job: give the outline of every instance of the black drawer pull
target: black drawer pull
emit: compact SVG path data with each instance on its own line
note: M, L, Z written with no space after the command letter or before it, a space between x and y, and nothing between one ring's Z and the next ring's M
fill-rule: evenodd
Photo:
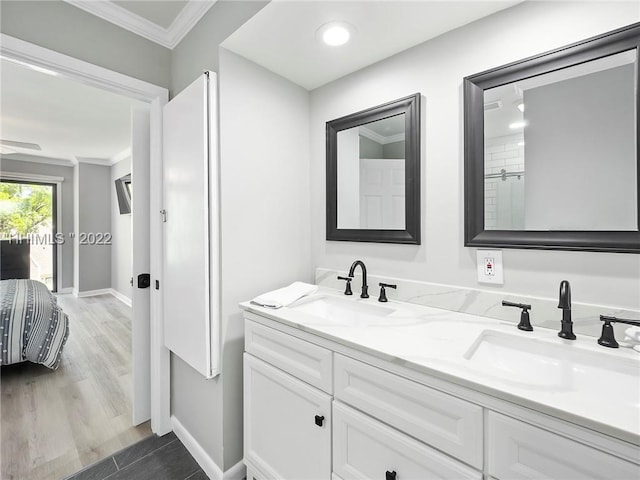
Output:
M386 480L396 480L397 473L395 472L397 471L386 471Z
M322 427L324 422L325 417L323 416L316 415L315 418L315 424L320 427Z

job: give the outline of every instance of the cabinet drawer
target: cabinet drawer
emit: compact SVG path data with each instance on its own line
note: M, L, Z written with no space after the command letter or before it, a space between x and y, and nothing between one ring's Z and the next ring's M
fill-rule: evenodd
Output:
M481 407L377 368L341 355L336 354L334 358L335 398L347 403L396 428L463 461L476 468L482 469L483 455L483 416Z
M332 412L331 397L317 389L246 353L244 353L244 390L245 394L244 409L244 459L252 475L262 480L329 480L331 476L331 438Z
M360 479L375 479L396 478L400 480L450 479L455 480L471 479L478 480L482 479L482 474L458 462L414 439L393 429L350 407L333 401L333 471L343 480Z
M332 393L332 352L329 350L249 320L245 320L245 350L250 353L310 384L328 393Z
M640 476L640 466L631 463L564 437L494 412L488 412L488 473L499 480L528 479L587 480L591 479L612 480L637 480Z

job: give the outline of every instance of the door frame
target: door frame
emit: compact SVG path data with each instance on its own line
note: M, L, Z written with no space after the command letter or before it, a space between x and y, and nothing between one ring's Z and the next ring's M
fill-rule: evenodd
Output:
M75 58L4 34L0 34L0 55L5 59L28 67L52 72L57 75L82 83L150 103L150 212L159 212L162 208L162 108L168 101L169 93L167 89ZM151 399L151 427L153 432L159 435L164 435L172 430L170 418L170 355L163 342L162 290L156 290L152 285L151 296L150 333L151 355L150 361ZM150 216L150 272L153 280L159 281L163 286L162 269L162 227L160 214Z

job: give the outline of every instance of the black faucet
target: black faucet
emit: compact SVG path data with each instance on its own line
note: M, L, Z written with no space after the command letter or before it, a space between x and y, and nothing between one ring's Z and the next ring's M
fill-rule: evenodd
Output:
M575 340L576 337L572 329L573 324L571 314L571 293L569 281L563 280L560 284L558 308L562 309L561 331L557 333L559 337L570 340Z
M367 279L366 266L361 260L357 260L351 265L348 276L352 278L354 277L354 273L356 266L360 266L362 270L362 289L360 297L363 298L369 298L368 291Z

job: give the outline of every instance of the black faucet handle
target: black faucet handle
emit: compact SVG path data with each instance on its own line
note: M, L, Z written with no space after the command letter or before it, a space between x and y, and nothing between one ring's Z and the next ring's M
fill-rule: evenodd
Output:
M388 300L386 294L385 288L391 288L396 289L397 285L393 284L389 284L381 282L379 284L380 288L381 287L379 296L378 301L381 302L388 302Z
M612 316L600 315L600 321L604 321L601 336L598 340L598 344L611 348L618 348L619 345L615 338L612 323L621 323L636 326L640 326L640 320L634 320L619 318Z
M528 304L516 303L503 300L501 305L512 307L521 308L522 310L519 324L517 326L518 329L525 331L533 331L533 328L530 322L530 318L529 311L532 307Z
M350 277L337 276L337 279L346 281L346 285L344 295L352 295L351 282L354 278Z

